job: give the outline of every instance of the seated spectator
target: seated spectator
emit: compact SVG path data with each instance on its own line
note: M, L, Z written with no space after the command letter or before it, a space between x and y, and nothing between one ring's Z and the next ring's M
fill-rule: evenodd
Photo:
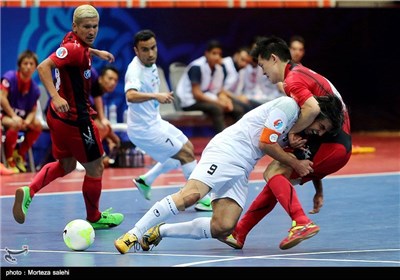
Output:
M226 77L224 81L224 88L227 92L233 103L237 103L237 106L242 107L245 113L249 111L254 107L249 103L247 98L243 94L239 85L242 84L240 80L240 76L239 72L246 67L251 60L250 51L247 47L242 47L237 49L233 55L223 58L222 64L226 72Z
M104 112L103 95L109 93L113 93L118 83L119 75L118 69L111 65L106 65L101 71L99 76L94 68L92 68L92 83L91 100L93 107L97 112L97 115L95 119L95 123L98 128L101 140L105 140L107 144L106 151L108 151L108 155L104 157L103 164L107 167L114 162L117 149L121 146L121 141L119 137L112 129L111 124ZM109 154L111 158L108 156Z
M40 91L37 83L33 81L32 77L38 65L38 59L36 54L30 50L26 50L19 55L17 63L18 69L8 71L2 75L0 88L1 110L1 115L2 129L4 128L5 141L4 145L4 149L7 167L15 173L26 172L26 155L28 151L33 145L40 135L42 128L41 122L36 118L37 102L40 96ZM20 131L25 131L24 140L17 146L18 135Z
M303 63L301 62L305 54L305 40L302 36L298 35L295 35L291 37L289 43L289 48L291 56L291 60L296 63L299 64Z
M277 85L271 83L270 81L264 74L261 67L258 66L257 58L253 58L251 62L243 69L240 72L240 79L241 83L238 85L238 89L242 94L241 100L249 105L252 109L264 103L279 97L284 96L284 93L280 91Z
M186 68L184 73L180 79L177 86L176 93L180 100L183 111L199 110L210 116L212 120L215 133L219 133L226 127L225 116L230 116L235 122L243 116L245 110L233 102L223 87L225 76L223 68L220 64L222 59L222 46L218 41L212 40L207 45L204 55L191 62Z

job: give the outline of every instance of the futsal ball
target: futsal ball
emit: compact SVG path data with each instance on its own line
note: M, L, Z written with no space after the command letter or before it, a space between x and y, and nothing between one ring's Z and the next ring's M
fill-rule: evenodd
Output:
M65 226L63 233L63 238L65 243L67 247L75 251L83 251L90 247L93 243L95 238L95 232L93 227L88 221L80 219L75 220L71 221Z

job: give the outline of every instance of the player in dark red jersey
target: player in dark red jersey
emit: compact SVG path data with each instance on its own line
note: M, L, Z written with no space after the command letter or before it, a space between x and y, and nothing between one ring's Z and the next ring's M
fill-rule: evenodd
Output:
M289 234L280 244L280 249L289 249L302 241L315 235L319 231L319 227L312 222L303 211L294 188L293 184L303 184L312 180L316 191L313 199L314 207L309 213L318 213L323 204L323 191L322 178L339 170L349 161L351 155L352 143L350 131L350 121L347 109L344 103L345 117L341 131L333 135L327 134L321 137L306 137L298 134L311 123L321 111L314 96L320 96L332 94L337 96L343 101L338 91L329 80L314 71L292 61L289 49L285 41L277 37L261 38L251 55L258 58L258 63L264 73L274 84L282 81L285 93L295 99L302 110L298 120L289 133L289 140L294 154L299 159L304 158L313 161L313 171L307 175L300 176L290 167L273 160L264 173L264 179L268 182L238 223L232 234L222 241L235 248L242 249L247 235L254 226L275 207L277 201L281 204L290 216L294 217Z
M45 186L56 179L64 176L75 170L77 160L84 166L86 173L83 181L82 190L86 208L87 219L95 229L108 228L117 226L123 221L124 217L121 213L110 213L110 209L103 212L98 211L102 187L102 178L104 167L102 161L102 157L104 153L98 130L91 116L97 113L92 109L89 99L91 88L91 76L92 54L111 62L115 60L111 53L91 48L97 36L99 25L99 15L96 9L90 5L81 5L76 8L73 15L72 31L66 34L59 48L40 64L37 69L42 82L51 96L51 100L47 115L47 121L51 134L53 155L56 161L46 164L37 174L29 185L17 189L13 209L14 218L19 223L24 223L28 208L34 195ZM53 83L52 70L55 69L55 83Z

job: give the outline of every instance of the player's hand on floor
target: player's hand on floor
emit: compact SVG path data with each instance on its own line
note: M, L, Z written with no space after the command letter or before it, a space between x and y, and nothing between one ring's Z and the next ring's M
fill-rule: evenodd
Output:
M320 210L323 205L323 195L321 194L315 194L313 200L314 208L308 212L310 213L308 214L314 214L319 213Z

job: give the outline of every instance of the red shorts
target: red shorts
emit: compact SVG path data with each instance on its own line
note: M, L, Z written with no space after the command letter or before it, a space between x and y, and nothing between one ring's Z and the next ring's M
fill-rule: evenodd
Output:
M346 165L351 156L351 151L352 143L350 135L342 131L338 135L334 136L316 137L308 141L309 150L308 157L302 157L295 153L295 154L298 159L302 159L306 158L313 161L313 172L301 179L300 184L303 184L314 179L321 179L336 172ZM290 178L295 179L300 177L298 175L294 170Z
M90 162L103 156L104 152L102 142L98 130L93 121L90 117L86 119L73 122L68 120L64 120L58 117L50 107L47 114L47 121L50 131L52 143L52 152L55 159L59 159L73 157L77 160L82 163Z

